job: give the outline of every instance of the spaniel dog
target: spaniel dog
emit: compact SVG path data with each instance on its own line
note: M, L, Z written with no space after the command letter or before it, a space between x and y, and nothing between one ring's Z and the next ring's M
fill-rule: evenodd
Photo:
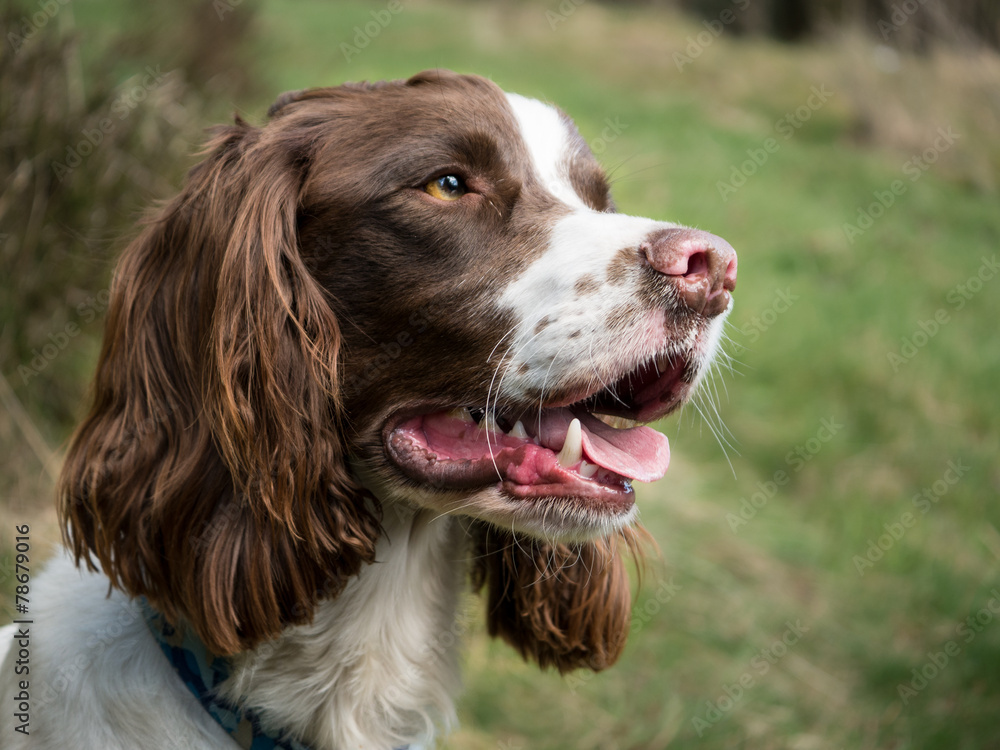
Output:
M0 734L4 748L99 750L243 748L386 750L427 745L454 721L459 598L467 581L484 594L487 629L543 668L603 670L622 653L632 602L623 555L639 543L632 482L658 480L669 464L668 439L647 426L688 400L715 355L736 280L736 254L727 242L702 230L616 213L606 176L568 117L548 104L504 92L483 78L431 70L404 81L309 89L281 95L261 128L240 121L218 129L181 193L147 221L117 266L90 409L68 450L58 492L67 550L32 582L30 620L6 630L10 653L2 667Z

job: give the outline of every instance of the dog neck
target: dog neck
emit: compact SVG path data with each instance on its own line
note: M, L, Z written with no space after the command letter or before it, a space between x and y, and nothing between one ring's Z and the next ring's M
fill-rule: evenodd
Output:
M311 624L288 628L279 638L233 658L233 673L220 690L223 698L257 712L266 730L285 729L316 750L359 747L396 748L432 739L437 726L446 730L455 723L453 697L458 690L457 646L461 629L456 615L459 596L465 580L465 531L455 518L389 503L384 505L384 534L378 544L377 562L364 568L337 597L321 603Z

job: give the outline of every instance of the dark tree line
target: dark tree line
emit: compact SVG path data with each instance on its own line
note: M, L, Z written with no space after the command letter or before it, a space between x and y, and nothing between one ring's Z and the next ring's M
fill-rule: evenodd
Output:
M739 33L768 35L784 41L795 42L807 40L832 27L848 25L866 28L876 37L889 44L914 51L921 51L939 43L957 46L985 44L1000 49L1000 3L995 0L676 0L676 5L709 21L728 9L735 10L736 20L730 28Z

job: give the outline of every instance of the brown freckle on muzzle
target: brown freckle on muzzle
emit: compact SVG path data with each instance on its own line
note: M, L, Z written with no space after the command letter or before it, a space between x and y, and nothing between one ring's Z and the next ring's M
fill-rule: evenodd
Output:
M608 283L614 286L620 285L626 282L638 266L638 253L636 248L623 248L616 253L608 267Z
M597 277L592 274L588 274L578 279L574 286L574 289L578 296L582 296L592 294L598 291L601 285Z
M552 322L549 316L543 316L537 323L534 329L534 333L538 334L545 330Z

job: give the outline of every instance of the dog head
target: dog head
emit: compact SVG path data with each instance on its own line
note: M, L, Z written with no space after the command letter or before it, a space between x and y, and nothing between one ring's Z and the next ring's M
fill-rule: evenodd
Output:
M475 578L491 588L491 629L543 664L601 667L613 660L628 619L627 579L619 568L616 537L636 519L631 482L662 477L670 457L666 438L642 424L670 413L691 395L716 350L736 279L736 255L726 241L702 231L616 213L604 173L567 116L546 104L505 93L485 79L432 70L405 81L314 89L282 95L260 129L241 122L219 129L182 191L127 249L117 272L95 387L95 404L74 439L62 477L62 508L69 539L79 558L94 555L115 584L190 622L219 654L242 650L311 615L317 600L332 596L373 557L384 505L400 503L468 517L481 555ZM518 572L517 554L530 571L567 569L567 560L589 555L586 575L549 577L558 614L525 626L525 588L541 589ZM588 589L589 610L558 587ZM514 532L534 541L509 545Z

